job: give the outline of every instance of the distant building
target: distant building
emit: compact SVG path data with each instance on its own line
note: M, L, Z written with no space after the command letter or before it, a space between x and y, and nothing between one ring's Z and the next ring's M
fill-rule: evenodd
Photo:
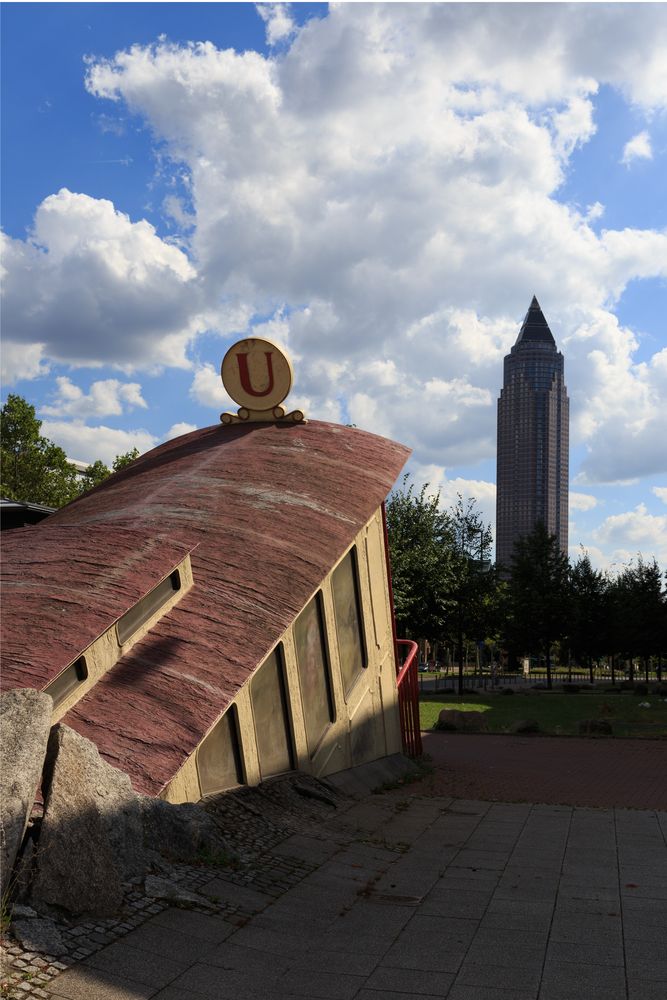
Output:
M534 296L515 344L504 360L504 380L498 404L496 534L496 559L499 564L509 568L515 542L532 530L537 522L542 521L549 532L555 535L563 552L568 553L569 402L564 381L564 361L537 300Z

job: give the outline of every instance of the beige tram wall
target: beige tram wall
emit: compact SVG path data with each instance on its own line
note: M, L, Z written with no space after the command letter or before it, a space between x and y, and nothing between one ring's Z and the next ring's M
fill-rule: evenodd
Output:
M256 785L267 778L294 769L320 777L401 751L395 661L382 513L379 507L301 611L197 748L161 793L161 797L174 803L191 801L244 784ZM330 709L318 739L318 717L323 713L322 698L316 698L301 670L296 647L307 626L311 638L316 618L320 617L325 637L326 664L323 670L328 679ZM351 681L344 639L354 629L349 614L345 622L337 622L334 579L346 578L350 562L355 568L360 623L365 649L365 666L356 669ZM281 675L283 679L285 747L282 747L281 696L275 682ZM313 613L313 601L321 610L321 617Z

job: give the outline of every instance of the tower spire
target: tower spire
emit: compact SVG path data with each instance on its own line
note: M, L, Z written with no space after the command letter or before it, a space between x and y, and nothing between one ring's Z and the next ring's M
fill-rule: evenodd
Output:
M543 313L538 301L535 295L533 295L532 301L526 314L517 339L516 345L525 341L539 341L556 345L555 341Z

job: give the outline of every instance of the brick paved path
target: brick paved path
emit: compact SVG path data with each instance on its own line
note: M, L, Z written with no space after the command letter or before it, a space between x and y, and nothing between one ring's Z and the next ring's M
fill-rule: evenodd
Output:
M423 733L424 751L433 758L434 774L422 782L423 794L449 795L459 798L473 798L488 801L525 802L601 807L667 810L667 740L603 739L528 736L524 737L441 733Z

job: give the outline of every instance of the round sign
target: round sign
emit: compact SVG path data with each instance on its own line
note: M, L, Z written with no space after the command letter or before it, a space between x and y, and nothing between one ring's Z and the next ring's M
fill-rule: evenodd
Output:
M292 385L293 373L290 361L277 345L265 339L250 338L238 342L231 347L224 356L221 367L221 375L223 384L230 397L242 407L252 410L269 410L279 405L288 395Z

